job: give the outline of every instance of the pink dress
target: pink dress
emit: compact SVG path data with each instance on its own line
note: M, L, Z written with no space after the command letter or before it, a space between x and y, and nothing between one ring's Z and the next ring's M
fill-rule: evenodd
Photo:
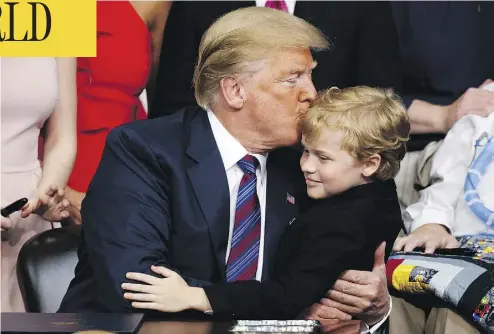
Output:
M1 172L0 176L1 200L0 206L3 207L16 200L23 197L32 198L40 180L41 170L38 158L38 136L43 125L55 109L58 97L57 65L55 58L0 58L1 108ZM38 215L32 215L24 219L20 218L20 213L16 212L10 216L13 227L6 232L2 232L1 259L1 312L20 312L25 311L16 277L16 266L18 254L23 244L34 235L51 227L50 223L43 220Z

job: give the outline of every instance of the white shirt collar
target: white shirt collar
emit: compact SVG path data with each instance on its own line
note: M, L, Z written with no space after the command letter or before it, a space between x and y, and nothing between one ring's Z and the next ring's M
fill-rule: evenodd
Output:
M226 171L235 166L239 160L240 160L247 154L251 154L257 158L259 162L261 173L261 180L266 179L263 177L266 173L267 155L253 154L248 152L239 142L236 138L231 135L212 111L208 109L207 113L211 128L222 159Z

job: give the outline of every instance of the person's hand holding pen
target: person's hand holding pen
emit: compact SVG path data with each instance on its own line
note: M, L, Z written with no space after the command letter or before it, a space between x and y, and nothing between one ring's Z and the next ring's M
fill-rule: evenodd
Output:
M27 198L22 198L6 206L1 209L1 230L7 230L11 228L12 226L12 222L9 216L13 213L21 209L25 206L28 201Z
M50 222L56 222L68 217L69 213L67 209L70 203L65 197L64 190L54 185L50 185L46 190L38 189L35 196L29 200L26 198L22 198L8 205L1 209L1 230L7 230L12 228L12 221L10 215L19 210L22 218L25 218L32 214L36 214Z

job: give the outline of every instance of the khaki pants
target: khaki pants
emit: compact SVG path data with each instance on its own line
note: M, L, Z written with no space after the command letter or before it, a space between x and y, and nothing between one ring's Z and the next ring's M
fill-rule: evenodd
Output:
M421 188L427 187L430 183L430 172L432 164L432 159L434 154L439 147L442 141L431 142L421 151L408 152L405 156L400 165L400 169L395 179L400 205L403 211L410 205L418 201L419 197L419 194L415 187L415 184Z
M403 333L410 334L476 334L480 332L452 310L447 308L432 308L429 314L420 308L413 305L400 298L393 297L392 306L393 306L389 322L389 334L399 334Z

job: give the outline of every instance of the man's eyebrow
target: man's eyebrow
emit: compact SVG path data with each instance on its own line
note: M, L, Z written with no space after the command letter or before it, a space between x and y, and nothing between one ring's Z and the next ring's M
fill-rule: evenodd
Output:
M317 65L318 64L315 60L308 68L302 68L294 69L290 71L287 73L288 75L297 74L301 74L312 71Z

